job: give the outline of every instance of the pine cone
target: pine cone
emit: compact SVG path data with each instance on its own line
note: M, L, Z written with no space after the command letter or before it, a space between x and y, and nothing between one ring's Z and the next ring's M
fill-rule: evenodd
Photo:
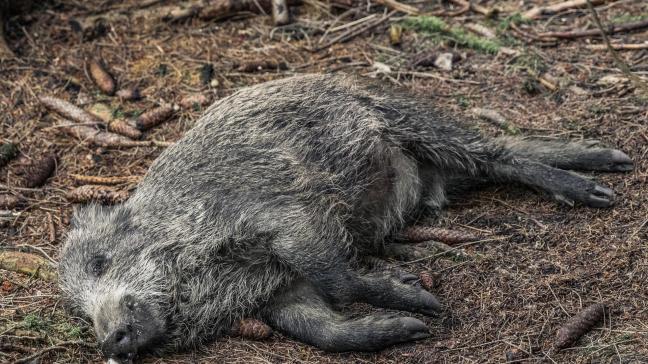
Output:
M121 119L115 119L108 125L108 129L113 132L133 139L138 139L142 137L142 132L125 121Z
M0 168L4 167L11 160L17 156L18 150L15 144L9 143L3 143L5 144L0 144Z
M88 71L92 79L99 89L103 92L108 95L114 95L116 88L116 83L113 77L107 70L102 62L95 60L91 60L88 65Z
M239 336L243 338L254 340L261 340L266 339L271 336L273 331L269 326L262 322L256 319L243 319L234 323L232 327L231 334L234 336Z
M428 291L432 291L437 285L439 280L435 278L434 275L428 272L423 271L419 273L419 278L421 286Z
M135 125L138 129L143 130L149 129L161 123L171 117L174 112L173 107L169 105L166 105L155 108L144 113L137 118Z
M179 103L182 108L189 110L199 110L206 106L210 103L211 99L208 95L202 94L191 94L193 95L188 95L182 98Z
M477 240L477 237L469 233L460 231L441 228L436 228L428 226L412 226L405 229L404 234L406 239L412 242L420 242L434 240L450 244L454 244L468 242Z
M586 333L590 331L595 325L603 319L606 310L605 305L601 303L591 305L570 319L558 330L556 339L554 343L555 349L560 350L568 347Z
M125 201L128 197L128 193L124 191L118 191L108 187L92 185L85 185L76 188L68 192L66 197L69 201L77 203L86 203L91 201L95 201L104 204L116 204Z
M142 178L139 176L94 176L80 175L72 174L71 176L77 183L82 184L105 185L115 185L127 183L137 182Z
M53 155L46 155L41 158L33 160L28 164L21 167L16 173L23 176L22 185L29 188L33 188L42 186L52 174L54 172L56 165L56 157Z

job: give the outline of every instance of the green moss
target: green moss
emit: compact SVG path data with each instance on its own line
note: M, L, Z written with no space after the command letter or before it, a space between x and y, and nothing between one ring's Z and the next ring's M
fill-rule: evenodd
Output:
M500 45L498 41L491 40L468 33L464 29L456 27L451 27L441 19L433 16L418 16L416 17L408 17L403 22L403 27L416 31L434 39L438 42L445 40L450 41L460 47L470 48L480 52L493 54L498 52Z
M34 314L27 314L23 319L22 324L24 328L32 330L39 330L43 329L46 325L42 318Z

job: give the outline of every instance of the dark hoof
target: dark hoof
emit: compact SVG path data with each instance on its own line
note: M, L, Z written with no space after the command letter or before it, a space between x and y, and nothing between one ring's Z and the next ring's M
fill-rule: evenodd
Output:
M588 206L598 208L604 208L609 207L614 205L615 201L615 195L614 191L608 188L598 185L596 185L586 201L582 201Z
M442 311L443 307L440 303L435 296L423 289L421 289L419 294L421 301L421 306L418 311L423 314L434 317L439 315L440 311Z
M622 151L618 150L611 150L609 157L608 171L615 172L628 172L634 170L634 163L630 157Z
M430 337L431 335L429 328L421 321L415 318L411 317L400 317L396 319L399 323L405 332L408 339L407 341L414 340L418 340Z

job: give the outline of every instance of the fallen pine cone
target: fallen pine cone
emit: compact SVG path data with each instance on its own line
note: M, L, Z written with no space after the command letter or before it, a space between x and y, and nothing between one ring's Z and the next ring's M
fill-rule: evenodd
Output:
M68 102L58 98L49 96L42 96L38 99L46 108L57 113L66 118L82 124L103 124L102 120L96 116Z
M93 81L101 91L110 96L114 95L116 90L116 83L112 75L108 71L103 63L99 61L95 60L91 60L88 64L88 71Z
M237 70L240 72L245 72L249 73L254 72L265 70L278 70L276 69L285 70L288 68L286 62L279 62L267 60L256 60L254 61L249 61L242 64L238 66Z
M142 135L141 131L125 121L121 119L114 119L108 126L108 130L124 136L128 137L132 139L139 139Z
M52 174L56 167L56 157L53 155L46 155L39 159L33 160L29 163L19 168L15 173L23 176L22 185L29 188L39 187L43 185Z
M67 192L66 198L70 201L76 203L85 203L93 201L99 202L103 204L114 204L123 202L129 197L128 192L122 191L118 191L109 187L94 185L83 185Z
M182 98L179 103L181 107L185 109L196 110L196 111L202 109L202 107L207 106L211 102L211 98L209 96L202 94L191 94L193 95L188 95Z
M95 128L87 126L74 124L68 121L60 123L57 125L60 129L68 134L77 138L80 140L99 146L105 147L126 145L134 141L124 136L109 132L100 131Z
M131 101L138 100L141 98L141 94L138 88L136 87L128 87L130 88L121 89L115 94L123 101Z
M232 336L239 336L247 339L256 340L262 340L266 339L272 335L273 331L269 326L262 322L256 319L243 319L234 323L230 332Z
M0 144L0 168L4 167L11 160L17 156L18 150L15 144L11 143L2 143L4 144Z
M579 339L586 333L590 331L595 325L603 319L606 310L605 305L601 303L597 303L589 306L571 318L558 330L556 339L554 343L554 347L557 351L568 347Z
M450 244L463 243L477 240L477 237L469 233L460 231L441 228L436 228L428 226L411 226L405 229L404 234L406 239L412 242L420 242L432 240L438 241Z
M153 109L146 112L140 115L136 120L135 125L138 129L142 130L146 130L158 125L168 119L173 115L174 111L172 105L165 105Z
M425 271L421 272L420 272L418 276L420 281L421 286L426 290L431 291L435 288L438 283L438 279L434 279L436 278L431 273Z
M9 194L4 194L0 195L0 209L12 209L16 207L20 201L21 200L17 197Z
M139 176L92 176L72 174L71 176L77 183L82 184L110 185L115 185L127 183L138 182L143 177Z

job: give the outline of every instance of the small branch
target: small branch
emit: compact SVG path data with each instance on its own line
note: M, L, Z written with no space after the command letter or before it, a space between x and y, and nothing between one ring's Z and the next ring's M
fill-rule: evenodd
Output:
M596 36L602 36L605 34L612 34L624 32L635 31L648 28L648 19L622 24L612 24L607 27L607 29L601 28L584 30L560 32L546 32L537 34L537 37L544 38L551 38L572 39Z
M413 6L400 3L394 0L374 0L378 4L383 5L393 10L398 11L405 13L409 15L417 15L420 13L419 9Z
M645 81L644 81L633 73L632 72L627 64L623 61L615 50L612 46L608 36L598 16L598 14L594 8L590 0L586 0L595 22L609 50L618 66L622 71L633 83L637 88L643 90L646 96L648 96L648 86ZM645 21L645 26L648 26L648 20Z
M615 44L611 44L612 49L620 51L641 50L648 49L648 42L643 43L631 44L619 43ZM586 48L593 50L608 50L609 46L606 44L593 44L591 45L587 45Z
M569 9L585 7L587 4L587 0L571 0L569 1L564 1L546 6L535 7L524 13L521 15L525 18L532 19L536 19L544 15L549 15L557 13L561 11ZM602 4L608 0L594 0L593 3L597 5Z

